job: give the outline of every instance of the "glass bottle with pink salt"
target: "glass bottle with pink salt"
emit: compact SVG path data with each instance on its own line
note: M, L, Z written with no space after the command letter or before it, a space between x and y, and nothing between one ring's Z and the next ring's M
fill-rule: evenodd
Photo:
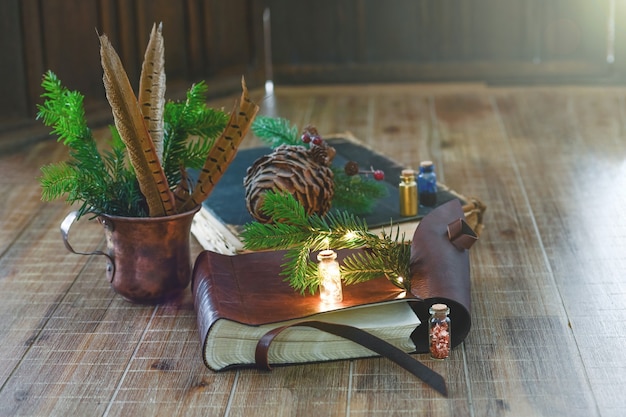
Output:
M450 310L446 304L439 303L437 304L433 304L429 310L431 316L428 322L429 338L429 348L431 357L435 359L444 359L449 358L451 346L451 324L449 316Z

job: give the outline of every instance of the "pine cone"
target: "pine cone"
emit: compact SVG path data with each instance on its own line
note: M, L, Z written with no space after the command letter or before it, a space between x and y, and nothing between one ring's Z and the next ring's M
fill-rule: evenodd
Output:
M264 193L270 190L288 192L292 194L302 205L308 215L315 213L322 215L326 214L330 208L334 192L334 177L333 172L330 168L330 158L320 146L316 146L309 149L303 146L282 145L276 148L273 152L258 159L248 168L244 183L247 209L254 218L260 222L267 223L270 219L261 211ZM334 148L329 147L332 151L334 157Z
M308 150L310 157L316 162L321 165L326 166L330 166L334 157L336 153L335 148L328 146L325 141L320 145L312 145Z
M349 161L345 164L344 168L344 172L349 176L353 176L358 174L359 172L359 166L357 162L353 161Z

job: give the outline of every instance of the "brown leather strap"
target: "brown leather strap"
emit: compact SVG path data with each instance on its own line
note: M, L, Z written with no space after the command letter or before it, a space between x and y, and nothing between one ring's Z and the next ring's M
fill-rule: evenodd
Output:
M443 395L447 397L447 389L443 377L400 349L389 343L373 335L358 328L350 326L316 321L306 321L276 328L266 333L257 343L255 354L256 367L271 370L269 362L269 349L271 344L275 337L288 328L297 326L312 327L331 334L345 338L367 348L380 355L389 359L402 367L423 381Z

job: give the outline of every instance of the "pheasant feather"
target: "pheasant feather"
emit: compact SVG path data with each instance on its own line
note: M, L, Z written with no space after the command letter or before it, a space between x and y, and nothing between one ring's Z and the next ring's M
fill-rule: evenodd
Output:
M184 204L190 195L190 190L189 186L190 182L189 176L184 168L185 167L181 167L181 180L176 186L173 192L177 204L180 205Z
M158 25L154 24L151 32L149 41L145 52L140 79L139 92L139 102L142 113L159 159L162 164L163 152L164 122L163 115L165 103L166 78L164 60L164 40L162 34L162 24Z
M119 57L112 46L106 35L101 35L100 40L101 61L104 72L103 79L107 98L112 109L115 125L127 148L131 162L135 170L140 189L147 201L150 217L176 214L174 196L170 189L165 175L155 150L154 144L145 124L140 107Z
M237 106L232 110L228 124L209 152L208 156L200 173L195 187L190 197L183 206L182 210L189 210L203 202L209 195L235 156L239 146L249 129L259 109L258 105L250 100L244 79L242 77L242 94L239 103L239 109Z

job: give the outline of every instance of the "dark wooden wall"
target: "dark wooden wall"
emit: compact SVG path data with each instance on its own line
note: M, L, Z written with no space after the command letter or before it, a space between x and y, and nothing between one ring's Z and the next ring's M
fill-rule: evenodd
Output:
M272 42L275 80L281 82L334 82L480 80L490 82L579 82L615 80L617 62L606 62L610 44L609 23L614 15L616 21L615 58L621 60L621 69L626 58L624 27L626 23L626 5L623 1L607 0L388 0L318 0L314 2L297 2L281 0L267 0L272 12Z
M165 40L168 95L181 95L192 81L207 80L212 94L239 89L241 76L245 75L249 85L254 86L265 81L261 62L263 46L261 20L254 18L261 14L254 8L263 5L252 0L49 0L3 0L0 4L0 51L2 58L0 71L0 132L31 124L36 114L36 104L40 102L42 74L49 69L55 72L68 88L79 91L85 95L88 112L102 107L105 100L100 63L98 33L106 33L119 54L132 82L137 85L143 56L153 22L162 22Z
M266 80L263 38L263 11L268 7L271 13L272 78L277 83L314 83L430 81L484 81L494 83L581 82L624 82L626 70L626 3L620 0L320 0L313 1L265 0L4 0L0 4L0 145L7 137L14 142L16 128L32 127L41 92L41 76L48 69L53 70L69 88L79 90L85 95L88 109L105 109L96 31L107 34L120 55L132 81L136 84L149 31L153 22L163 21L166 46L166 66L169 98L182 92L194 81L206 79L213 95L239 90L240 75L245 75L250 87L259 86ZM613 50L615 61L606 60Z

